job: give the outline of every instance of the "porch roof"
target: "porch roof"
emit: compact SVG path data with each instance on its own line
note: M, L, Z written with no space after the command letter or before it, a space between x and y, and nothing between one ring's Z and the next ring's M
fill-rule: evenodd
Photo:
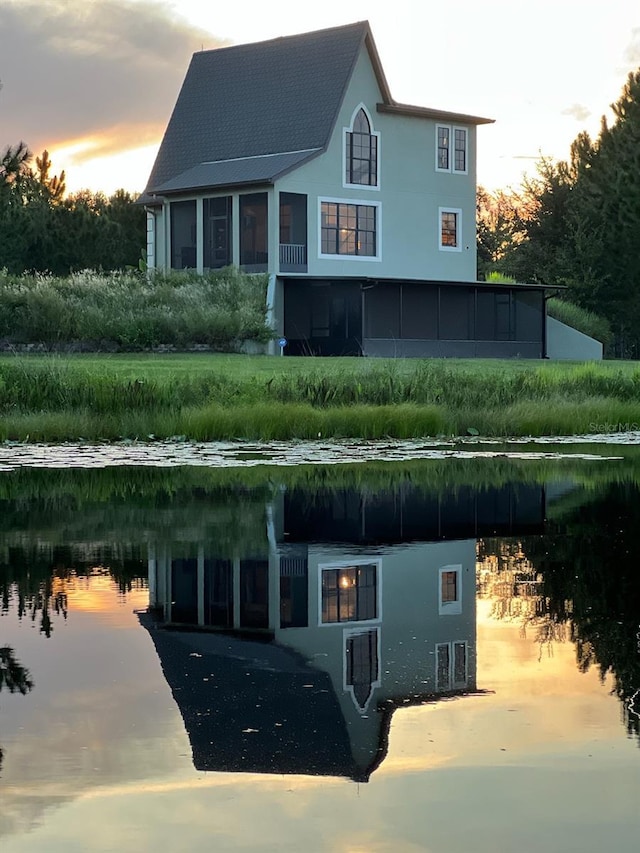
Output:
M210 189L250 184L270 184L279 176L321 153L322 148L311 148L302 150L227 159L200 163L157 187L156 192L161 195L192 190Z

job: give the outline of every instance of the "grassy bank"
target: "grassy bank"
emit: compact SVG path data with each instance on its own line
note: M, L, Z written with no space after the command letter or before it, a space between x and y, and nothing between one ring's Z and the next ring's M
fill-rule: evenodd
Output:
M382 438L477 434L492 436L556 435L625 431L640 425L640 367L635 363L608 362L588 364L483 360L424 360L315 359L209 355L138 355L0 357L0 440L60 441L78 439L105 440L183 437L198 440L237 438L274 439L332 437Z

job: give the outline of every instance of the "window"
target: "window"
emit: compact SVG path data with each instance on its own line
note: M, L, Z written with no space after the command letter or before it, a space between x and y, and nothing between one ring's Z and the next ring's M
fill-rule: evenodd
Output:
M468 129L441 125L436 126L436 170L440 171L467 174L468 170L467 162L468 158Z
M462 596L461 583L461 565L452 565L440 568L439 573L439 615L457 615L462 612L461 603Z
M351 129L347 129L345 133L345 185L359 185L377 188L378 184L378 134L373 133L370 121L364 108L360 108L355 115L352 122Z
M439 208L439 249L445 251L451 251L460 252L462 248L461 237L461 219L462 213L460 209L451 209Z
M321 620L323 624L372 620L378 618L378 588L376 564L356 565L324 568L321 573L321 585L322 609Z
M467 647L467 642L453 642L451 643L441 643L436 646L436 691L444 691L466 687L468 682Z
M358 630L345 633L345 646L344 655L345 659L344 672L345 687L352 691L353 698L357 706L361 711L365 711L374 687L380 684L379 648L379 633L378 628L362 632Z
M377 232L378 206L372 205L326 201L321 201L321 223L320 254L327 256L343 255L348 256L377 257Z

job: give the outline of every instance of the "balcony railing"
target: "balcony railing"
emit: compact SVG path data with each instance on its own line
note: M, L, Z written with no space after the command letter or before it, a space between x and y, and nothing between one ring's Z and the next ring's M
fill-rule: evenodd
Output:
M281 267L306 267L307 263L307 246L303 244L280 244L279 251L279 258Z

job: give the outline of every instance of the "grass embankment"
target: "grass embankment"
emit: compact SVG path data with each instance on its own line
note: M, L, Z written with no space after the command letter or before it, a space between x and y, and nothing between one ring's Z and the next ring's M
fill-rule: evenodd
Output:
M640 425L640 367L634 363L579 364L499 361L320 359L219 356L138 355L129 356L0 357L0 439L41 441L138 439L182 437L197 440L241 438L270 439L349 437L372 438L478 434L492 436L559 435L621 431Z

